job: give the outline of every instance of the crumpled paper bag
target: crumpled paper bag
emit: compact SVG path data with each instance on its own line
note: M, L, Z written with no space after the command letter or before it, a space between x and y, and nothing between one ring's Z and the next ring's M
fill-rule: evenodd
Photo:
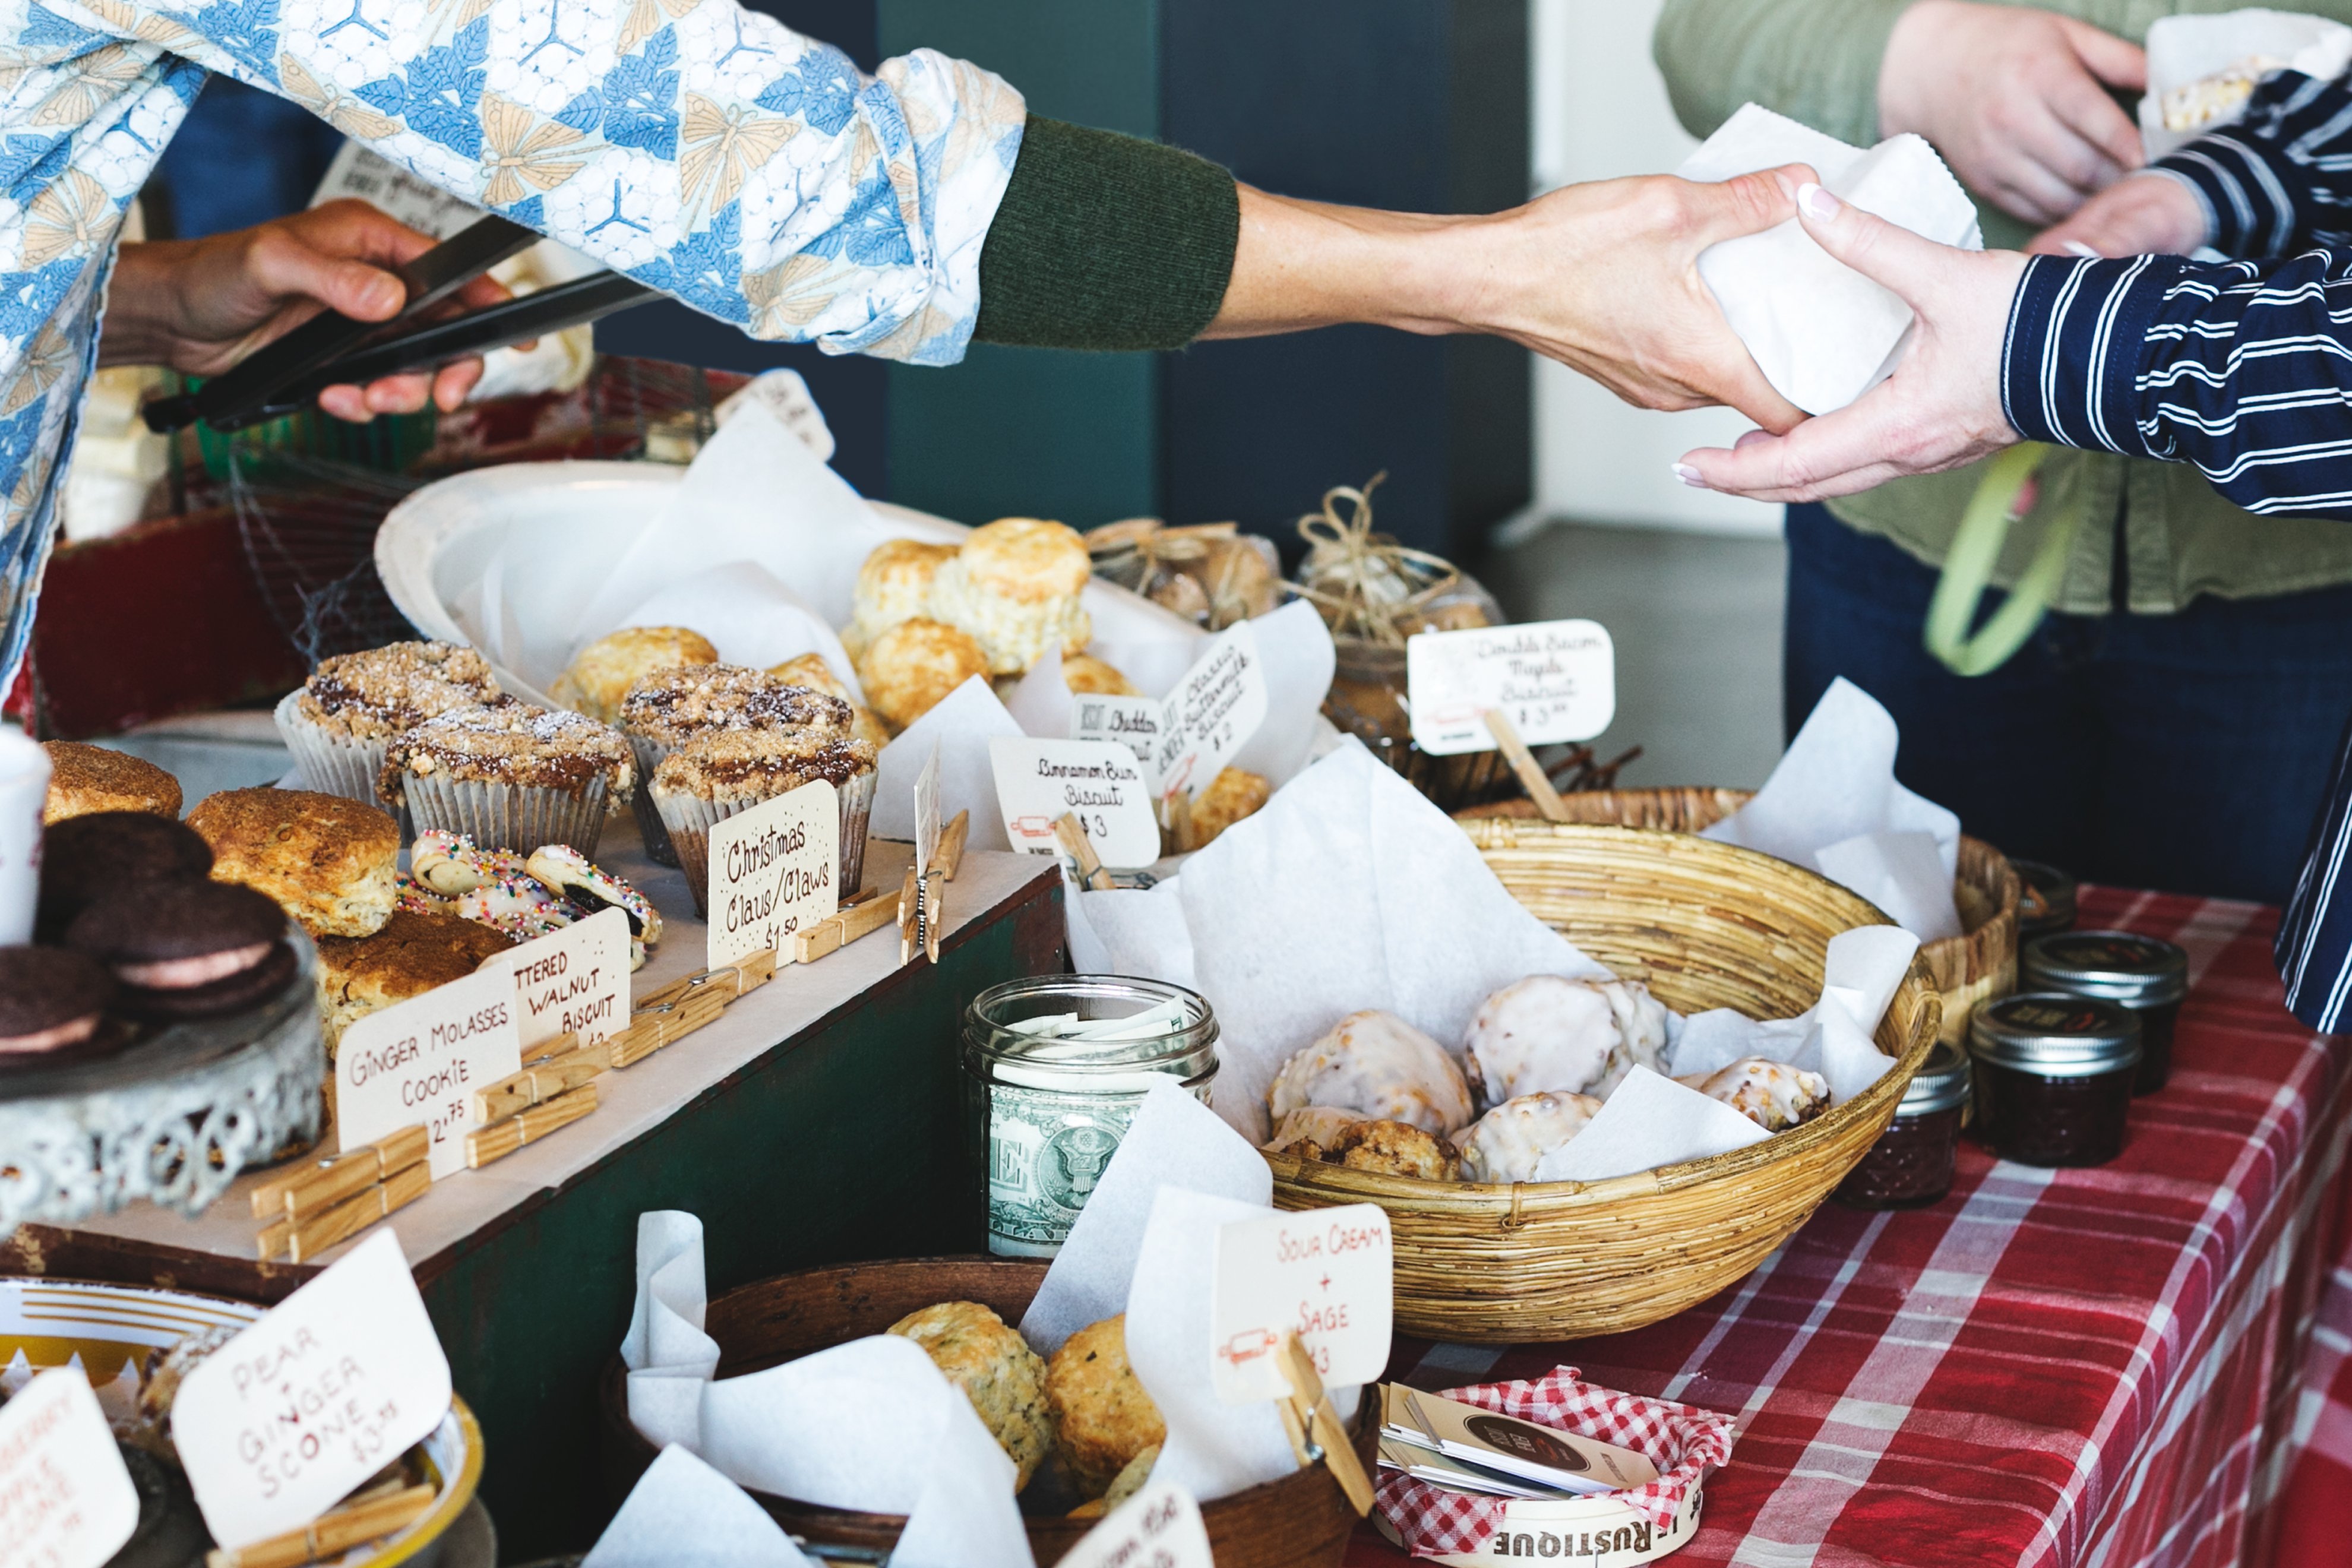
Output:
M1914 314L1899 296L1829 257L1793 217L1769 230L1717 243L1700 255L1697 268L1727 320L1773 386L1798 407L1817 416L1844 406L1892 373L1906 342ZM1980 250L1982 240L1972 202L1926 141L1912 133L1897 134L1865 152L1750 102L1736 112L1675 172L1683 178L1708 184L1797 162L1811 165L1823 186L1841 199L1943 244Z
M2170 131L2164 126L2163 100L2170 92L2256 57L2267 57L2318 81L2333 80L2352 65L2352 28L2330 17L2249 7L2218 15L2162 16L2149 25L2145 40L2148 81L2137 111L2146 154L2152 162L2199 136L2242 119L2242 105L2194 130Z
M712 1568L810 1568L811 1562L768 1513L740 1488L682 1447L673 1444L663 1448L582 1563L580 1568L672 1568L684 1561Z

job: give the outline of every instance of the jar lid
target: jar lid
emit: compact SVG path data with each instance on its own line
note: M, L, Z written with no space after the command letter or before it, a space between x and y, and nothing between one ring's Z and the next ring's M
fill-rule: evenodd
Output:
M2047 863L2012 858L2010 862L2027 889L2020 912L2020 931L2027 936L2071 929L2077 916L2078 884L2074 876Z
M2034 989L2056 991L2116 1002L2137 1009L2162 1005L2180 1000L2188 990L2188 954L2180 946L2162 940L2118 931L2064 931L2032 938L2021 954L2021 984Z
M1971 1072L1967 1056L1952 1042L1937 1041L1907 1084L1895 1115L1915 1116L1945 1110L1968 1104L1971 1097Z
M2137 1065L2142 1056L2141 1027L2136 1014L2117 1005L2098 999L2057 993L2028 993L1985 1003L1977 1008L1970 1022L1970 1054L1980 1060L2053 1078L2098 1076Z

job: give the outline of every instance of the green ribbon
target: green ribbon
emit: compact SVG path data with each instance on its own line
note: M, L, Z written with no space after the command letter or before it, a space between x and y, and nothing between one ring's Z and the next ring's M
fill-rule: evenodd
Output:
M1929 653L1958 675L1976 678L1999 668L2018 652L2041 624L2063 578L2080 515L2072 511L2049 527L2026 569L2000 609L1971 637L1969 630L2011 527L2024 510L2019 504L2030 480L2054 447L2025 442L1994 458L1969 502L1948 553L1926 620L1923 641Z

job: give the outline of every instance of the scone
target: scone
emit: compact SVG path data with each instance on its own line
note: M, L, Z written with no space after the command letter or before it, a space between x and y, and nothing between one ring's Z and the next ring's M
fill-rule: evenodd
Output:
M1603 1101L1580 1093L1538 1092L1510 1099L1493 1108L1473 1124L1461 1141L1463 1174L1468 1181L1496 1184L1536 1181L1536 1167L1545 1155L1573 1139L1600 1110Z
M328 937L318 942L316 975L326 1049L331 1062L346 1030L362 1017L478 972L483 961L512 946L508 937L488 925L450 915L394 911L379 932L362 938Z
M1165 1422L1129 1363L1124 1340L1123 1314L1094 1323L1072 1335L1047 1363L1045 1393L1057 1447L1083 1492L1090 1496L1104 1494L1138 1455L1165 1440Z
M1192 802L1189 814L1190 830L1188 847L1194 849L1203 848L1227 828L1259 811L1269 800L1273 790L1269 781L1260 775L1228 766L1223 769Z
M1634 1065L1657 1068L1667 1041L1665 1010L1640 982L1532 975L1501 988L1481 1003L1465 1033L1463 1052L1465 1074L1483 1104L1495 1105L1526 1095L1549 1091L1605 1097Z
M989 674L989 662L980 644L965 631L938 620L919 616L901 622L879 635L861 657L858 674L869 700L884 721L896 730L904 730L971 677Z
M1830 1092L1826 1079L1820 1075L1770 1058L1749 1056L1710 1074L1679 1075L1675 1081L1728 1105L1770 1132L1783 1131L1815 1118L1829 1107Z
M497 702L452 711L402 733L388 746L379 788L388 801L407 805L418 828L463 833L483 846L525 853L547 844L564 844L593 856L605 816L618 811L632 797L637 780L633 751L620 732L583 714L502 699Z
M496 700L501 695L486 659L472 648L438 641L410 641L323 659L303 687L287 696L277 708L276 722L307 787L378 805L385 805L378 791L385 749L397 734L454 709Z
M993 1310L974 1301L950 1301L921 1309L891 1325L885 1332L909 1338L921 1346L950 1382L963 1391L982 1422L1017 1467L1015 1492L1026 1486L1053 1447L1053 1430L1045 1406L1045 1363Z
M1399 1121L1385 1120L1358 1121L1340 1131L1326 1151L1324 1160L1352 1169L1435 1181L1457 1181L1461 1171L1461 1155L1454 1144L1444 1137Z
M852 621L842 632L845 647L854 658L862 658L863 650L890 627L926 612L934 580L941 566L957 556L959 547L901 539L889 541L876 548L862 563L854 591Z
M1058 647L1066 657L1082 652L1091 637L1091 622L1079 599L1092 569L1082 536L1061 523L1012 517L974 529L954 558L940 567L930 587L927 615L961 628L979 643L993 673L1025 672L1047 648Z
M178 781L166 770L124 752L100 746L54 741L42 743L51 763L51 772L43 810L44 826L72 816L114 811L141 812L177 819L184 800Z
M605 724L616 724L622 700L637 679L656 670L719 663L718 650L704 637L688 627L626 627L592 642L575 657L549 693L558 704L585 713Z
M1270 1114L1278 1122L1294 1110L1313 1105L1353 1110L1360 1119L1399 1121L1433 1133L1447 1134L1469 1123L1473 1115L1472 1095L1458 1066L1433 1038L1391 1013L1370 1010L1349 1015L1324 1037L1291 1057L1278 1069L1268 1094Z
M1161 1450L1160 1445L1153 1445L1139 1453L1113 1481L1109 1489L1102 1497L1091 1500L1069 1510L1066 1517L1074 1519L1101 1519L1141 1490L1147 1483Z
M766 673L786 684L814 690L848 703L852 711L851 731L855 736L878 749L887 744L891 735L875 712L854 697L849 688L837 678L822 655L812 652L771 668Z
M1341 1131L1363 1120L1356 1111L1331 1107L1307 1106L1291 1110L1280 1118L1273 1137L1263 1146L1268 1152L1290 1153L1301 1159L1321 1160Z
M1065 657L1061 668L1064 683L1073 694L1131 696L1140 695L1124 675L1113 666L1091 655L1081 653Z
M393 816L341 795L259 787L222 792L199 802L186 820L213 849L212 879L247 885L268 896L314 937L362 937L382 930L393 912L397 891L398 826Z

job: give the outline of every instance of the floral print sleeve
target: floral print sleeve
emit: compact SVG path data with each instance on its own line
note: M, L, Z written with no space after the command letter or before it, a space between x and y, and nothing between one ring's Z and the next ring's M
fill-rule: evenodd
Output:
M987 71L925 49L887 62L869 79L837 50L727 0L0 0L0 692L16 679L55 519L53 491L92 356L106 272L122 215L212 70L290 99L430 182L554 237L754 336L934 365L961 360L978 313L980 250L1017 155L1026 109L1017 91Z

